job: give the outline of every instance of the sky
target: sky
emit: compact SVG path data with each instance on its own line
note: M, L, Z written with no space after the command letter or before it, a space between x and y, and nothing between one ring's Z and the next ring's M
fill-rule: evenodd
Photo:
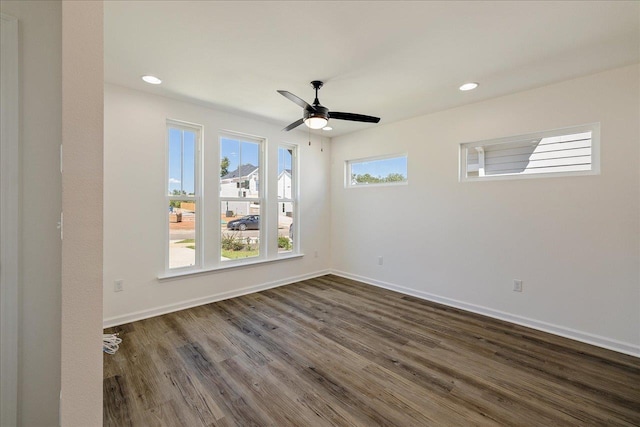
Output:
M229 138L221 138L221 144L220 159L227 157L230 161L229 172L236 170L239 164L251 164L255 166L259 166L259 144L257 143L231 139ZM286 149L279 148L278 153L278 174L284 169L291 169L291 156Z
M351 173L358 175L369 173L371 176L378 177L385 177L392 173L399 173L406 177L407 177L407 156L401 156L401 157L382 159L369 161L355 162L351 163Z
M184 191L188 194L195 194L196 135L193 131L169 128L169 175L168 190L170 195L174 190ZM228 172L236 170L240 164L251 164L255 166L259 166L259 143L227 138L221 138L220 159L227 157L230 162ZM291 169L291 155L286 149L280 148L278 152L278 174L284 169Z
M251 164L255 166L259 166L259 143L250 142L227 138L221 138L220 157L221 161L225 157L229 158L230 163L228 171L231 172L237 169L240 164Z
M196 136L195 132L180 129L170 128L169 133L169 195L175 190L183 191L189 194L195 193L195 148Z

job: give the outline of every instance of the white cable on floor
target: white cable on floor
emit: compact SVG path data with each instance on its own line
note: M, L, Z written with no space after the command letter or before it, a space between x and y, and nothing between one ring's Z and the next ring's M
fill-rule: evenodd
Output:
M118 334L103 334L103 352L110 354L114 354L119 349L119 345L123 340L117 337Z

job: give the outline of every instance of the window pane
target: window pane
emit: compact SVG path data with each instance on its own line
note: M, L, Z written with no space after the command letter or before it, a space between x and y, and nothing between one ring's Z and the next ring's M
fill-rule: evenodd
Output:
M407 181L407 156L400 156L391 158L357 161L353 161L349 162L349 167L350 177L349 181L351 186L374 184L402 183Z
M292 199L292 170L293 150L291 149L279 147L278 152L278 199Z
M260 205L256 203L248 201L223 201L221 204L220 216L221 220L221 260L225 261L237 259L241 259L258 256L260 249Z
M169 268L178 268L192 266L196 264L196 210L195 201L191 200L184 200L180 201L169 201Z
M179 129L169 128L169 169L168 190L168 194L181 194L182 186L182 159L181 155L182 149L182 133Z
M585 174L598 171L598 159L593 156L597 152L598 132L599 128L597 124L574 127L570 129L555 131L540 132L536 134L522 135L472 143L465 143L460 145L461 157L460 179L491 179L499 177L507 179L519 176L527 176L551 174Z
M168 195L176 195L187 194L191 195L195 194L195 175L196 153L196 136L195 132L173 128L169 128L169 167L168 190Z
M294 250L293 242L295 230L293 223L294 216L293 218L294 207L292 202L278 202L278 252L289 252Z
M220 175L223 179L227 179L230 172L235 171L238 167L240 156L240 143L239 141L226 138L221 138L220 153L221 165Z
M259 162L260 144L256 142L251 142L222 137L221 139L220 152L220 174L221 178L220 197L260 198L260 185Z
M187 195L195 195L195 175L196 153L196 136L194 132L187 131L183 131L184 144L183 165L183 180L182 189Z

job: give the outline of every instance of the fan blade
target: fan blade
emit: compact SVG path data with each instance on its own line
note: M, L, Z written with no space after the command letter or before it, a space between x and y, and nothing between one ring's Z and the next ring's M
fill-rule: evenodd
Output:
M380 118L376 117L359 114L339 112L333 112L332 110L329 114L330 119L335 119L353 121L374 123L378 123L380 120Z
M304 122L302 118L292 123L286 127L281 130L283 131L289 131L299 126Z
M291 93L287 91L283 90L278 90L277 92L298 105L301 107L310 111L315 111L315 108L302 99Z

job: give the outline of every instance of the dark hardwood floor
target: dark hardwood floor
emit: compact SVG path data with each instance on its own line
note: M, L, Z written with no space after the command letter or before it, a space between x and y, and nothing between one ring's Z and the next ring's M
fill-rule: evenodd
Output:
M587 425L640 426L640 359L333 276L323 277L109 329L107 333L119 332L123 342L116 355L104 355L104 424L108 426L403 426L537 425L544 426Z

